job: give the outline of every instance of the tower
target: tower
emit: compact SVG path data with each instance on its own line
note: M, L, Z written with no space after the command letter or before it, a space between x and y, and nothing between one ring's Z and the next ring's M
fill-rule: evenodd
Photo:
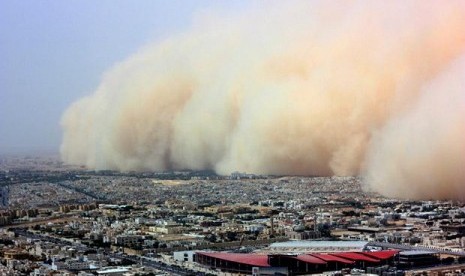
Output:
M314 231L317 232L318 230L317 224L318 216L316 212L315 211L314 218Z
M9 204L9 186L5 185L6 186L0 186L0 207L4 208L8 208Z
M270 235L272 238L274 235L274 222L273 215L271 215L270 222L271 226Z

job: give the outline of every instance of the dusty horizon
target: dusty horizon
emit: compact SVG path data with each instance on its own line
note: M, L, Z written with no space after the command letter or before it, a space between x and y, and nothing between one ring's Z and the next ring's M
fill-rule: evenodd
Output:
M262 174L295 175L362 175L365 179L365 189L375 191L387 196L406 198L465 199L465 140L465 7L462 1L412 1L407 4L398 2L321 1L308 3L304 2L276 3L264 9L253 9L227 16L203 15L189 29L162 42L149 45L109 70L95 92L71 105L62 117L63 137L61 155L64 161L97 169L132 170L211 169L220 174L228 174L234 171Z

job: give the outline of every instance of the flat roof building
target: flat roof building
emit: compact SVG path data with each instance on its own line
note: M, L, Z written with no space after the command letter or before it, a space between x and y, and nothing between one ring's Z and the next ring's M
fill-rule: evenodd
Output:
M289 252L300 253L323 252L334 252L361 251L365 250L368 243L367 241L308 241L304 240L302 241L295 241L279 242L271 244L269 248L271 252Z
M336 270L344 268L358 268L375 267L387 264L393 261L398 252L396 249L376 252L344 252L322 253L300 254L253 254L230 253L220 252L196 252L195 260L199 263L221 271L239 273L251 273L254 267L263 268L280 268L284 269L293 275L317 273Z

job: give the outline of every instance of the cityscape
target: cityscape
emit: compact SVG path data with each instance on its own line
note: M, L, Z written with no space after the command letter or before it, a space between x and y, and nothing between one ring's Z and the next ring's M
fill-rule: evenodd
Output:
M432 200L418 201L387 198L375 193L364 192L360 177L335 177L264 176L237 172L227 176L220 176L210 171L175 171L160 173L92 171L63 164L57 157L3 157L0 162L2 193L2 207L0 215L2 260L0 271L2 275L230 275L242 274L271 275L301 275L342 271L383 275L453 274L465 268L465 204L461 202Z

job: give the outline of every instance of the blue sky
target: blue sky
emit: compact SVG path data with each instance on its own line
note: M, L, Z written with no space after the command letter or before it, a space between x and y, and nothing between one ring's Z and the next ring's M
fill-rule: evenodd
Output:
M50 0L32 1L0 0L0 153L22 153L57 152L61 140L60 117L69 104L83 96L92 93L97 86L103 73L114 64L126 58L148 43L159 40L187 29L196 13L208 10L241 10L247 6L248 1L138 0L134 1L112 0L66 0Z

